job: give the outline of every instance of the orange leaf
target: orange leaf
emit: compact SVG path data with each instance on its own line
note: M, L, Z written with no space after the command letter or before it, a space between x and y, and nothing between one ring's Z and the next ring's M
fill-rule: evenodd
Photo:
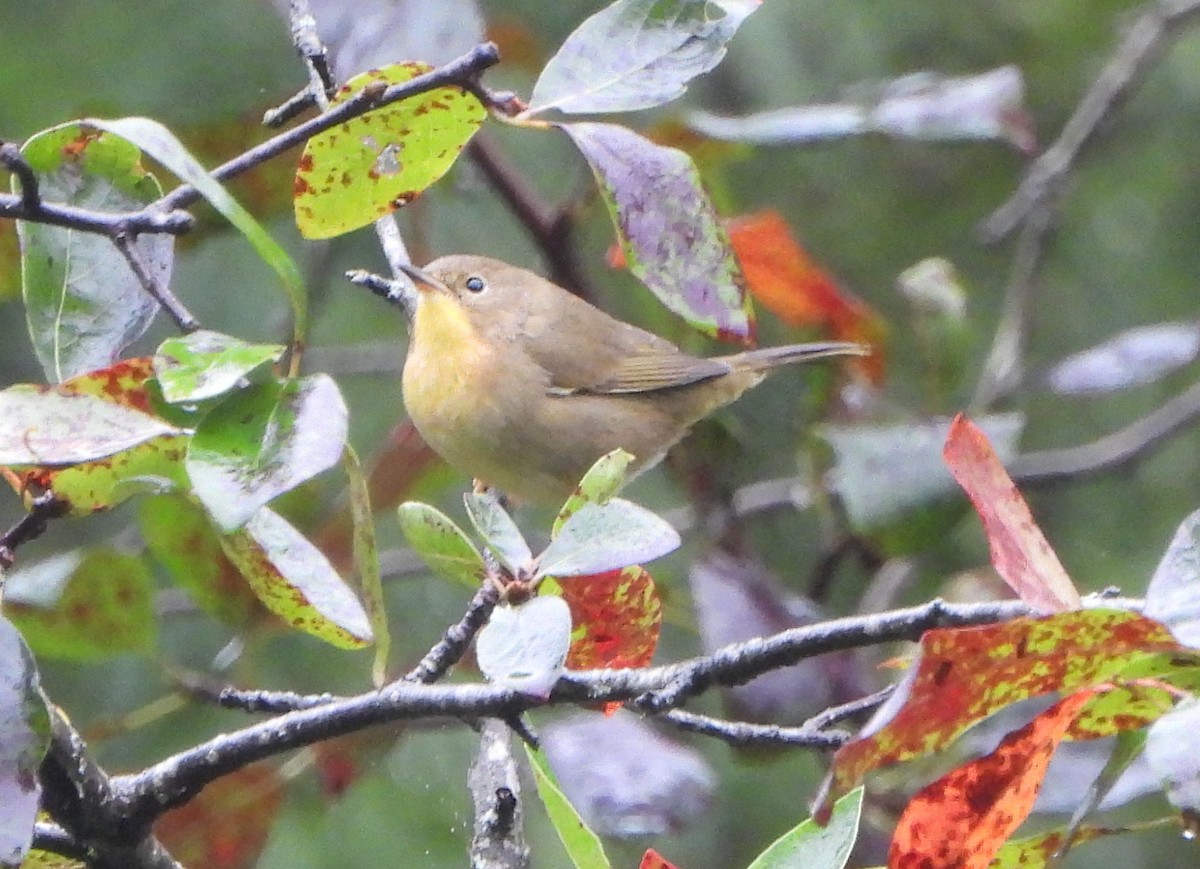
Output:
M570 608L573 626L572 641L566 662L567 669L620 668L640 667L648 664L655 651L661 625L661 602L651 575L642 567L636 565L622 569L560 580L563 598Z
M1035 718L1030 724L1008 735L994 752L955 770L920 791L909 803L898 822L889 853L888 869L986 869L998 850L1030 813L1052 754L1085 704L1109 686L1100 686L1070 696Z
M872 382L880 383L884 372L884 357L880 346L884 328L881 318L866 304L838 286L837 282L815 262L794 238L784 218L776 211L768 210L732 219L726 223L730 242L742 266L749 290L753 297L789 325L817 327L839 340L857 341L871 345L874 351L870 357L855 361Z
M943 450L944 460L955 478L968 495L981 519L990 546L993 565L1005 582L1030 606L1049 611L1065 611L1081 607L1080 597L1063 567L1033 519L1031 512L982 431L961 414L952 422Z
M639 865L639 869L677 869L674 865L666 860L653 849L647 849Z

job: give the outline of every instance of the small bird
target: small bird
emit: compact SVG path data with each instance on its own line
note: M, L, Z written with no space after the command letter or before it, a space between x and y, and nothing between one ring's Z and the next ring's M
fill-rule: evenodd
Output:
M410 319L410 340L403 373L403 395L407 411L420 434L449 464L521 501L561 504L595 460L618 447L634 455L633 474L653 466L700 419L735 400L776 366L834 356L868 354L867 347L845 341L773 347L711 358L689 356L667 340L614 318L539 275L495 259L456 254L432 261L424 269L404 268L417 290L399 299Z

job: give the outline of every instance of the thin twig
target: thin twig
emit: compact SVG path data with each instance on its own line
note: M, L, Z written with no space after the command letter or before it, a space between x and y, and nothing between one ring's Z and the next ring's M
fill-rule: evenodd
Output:
M659 717L684 731L717 738L725 742L739 747L760 746L776 746L799 747L821 750L835 750L850 740L851 735L848 731L812 729L806 726L794 726L768 725L737 721L726 721L709 716L678 709L663 712Z
M889 698L895 689L895 685L890 685L869 695L827 709L813 716L803 723L802 727L815 730L823 730L850 717L876 708Z
M1085 477L1121 468L1148 455L1166 442L1169 438L1200 420L1200 383L1197 383L1122 429L1080 446L1026 453L1013 461L1010 471L1016 481L1027 484L1042 484L1064 479Z
M201 328L201 324L169 287L155 276L137 246L135 238L126 233L119 233L113 237L113 243L126 260L142 288L167 312L181 332L188 333L194 332Z
M403 681L427 684L437 681L456 663L462 658L474 637L487 621L498 601L498 593L494 583L483 583L471 600L462 618L448 628L439 642L433 646L413 669L403 677Z
M76 861L86 862L91 856L88 850L84 847L68 832L57 824L49 822L38 822L34 825L32 848L61 855Z
M1055 142L1029 168L1017 191L981 224L980 232L986 243L998 242L1010 234L1035 211L1052 198L1085 149L1094 139L1102 124L1140 83L1156 61L1168 40L1200 11L1200 0L1155 0L1146 4L1080 102Z
M32 499L29 512L19 520L6 532L0 538L0 568L10 568L16 559L14 554L17 547L38 537L44 532L50 520L66 515L69 509L69 505L55 496L52 492L46 492Z
M22 154L18 146L13 143L5 142L0 147L0 163L17 177L21 187L20 201L28 213L35 214L40 211L42 203L37 175Z
M79 208L71 205L41 201L35 210L30 211L21 195L0 193L0 218L23 220L111 236L121 233L182 235L194 227L195 219L188 213L181 210L158 211L144 210L133 212L111 212Z

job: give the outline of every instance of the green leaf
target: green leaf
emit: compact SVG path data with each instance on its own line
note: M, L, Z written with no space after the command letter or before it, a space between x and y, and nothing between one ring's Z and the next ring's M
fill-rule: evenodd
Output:
M586 20L567 39L545 67L534 88L526 116L552 109L568 113L607 113L654 107L683 95L691 79L712 69L724 57L726 46L744 19L760 5L760 0L618 0Z
M154 358L154 371L165 400L170 403L197 402L249 385L249 378L281 358L285 349L280 345L264 345L250 344L224 334L203 330L180 337L167 339L159 347Z
M464 495L464 502L469 519L488 547L504 567L514 574L527 567L532 560L532 552L516 524L501 504L493 490L482 493L469 492Z
M32 654L15 627L0 615L0 865L19 866L31 845L40 796L40 782L38 770L49 744L50 731L49 716L39 684L39 676Z
M199 608L236 629L245 628L261 610L257 599L238 570L224 554L219 535L205 510L188 498L179 494L146 499L141 505L139 520L141 534L150 552L166 569L174 583L185 590Z
M196 495L224 531L242 526L262 505L334 465L341 457L347 434L347 411L336 383L325 374L300 379L254 385L228 398L205 416L193 437L186 462Z
M83 123L111 133L132 142L183 180L190 184L247 239L258 254L280 277L291 304L293 316L293 348L303 347L307 326L307 299L300 273L294 262L272 237L204 168L168 129L156 121L147 118L130 117L116 120L88 119Z
M390 651L390 633L383 589L377 541L368 485L357 455L348 443L343 453L343 465L347 476L350 511L353 527L353 550L360 588L375 640L375 655L372 673L374 685L379 688L386 682L388 658Z
M748 869L792 869L799 866L808 869L843 869L849 858L857 837L863 799L863 788L859 787L836 801L829 823L822 828L811 817L790 830L774 842L749 865Z
M179 429L163 420L128 406L105 400L95 396L22 385L0 391L0 465L49 466L67 465L104 458L160 436L179 434Z
M5 578L4 611L39 656L78 661L94 661L127 652L150 654L154 652L157 630L153 604L153 579L143 559L105 547L65 553L11 572Z
M558 534L563 524L582 506L589 503L604 504L617 493L626 480L628 468L634 457L623 449L619 448L599 458L585 474L579 484L560 510L555 520L551 534L552 538Z
M444 87L394 103L343 123L307 141L295 179L295 217L302 236L314 239L334 237L369 224L407 204L446 173L486 117L486 110L475 96L458 87ZM427 64L409 62L391 65L355 76L338 91L331 104L340 104L372 84L400 84L431 70Z
M732 251L725 229L701 184L693 161L685 152L657 144L621 126L598 123L557 124L578 147L593 170L617 230L618 238L630 270L671 310L682 316L695 328L715 337L752 343L755 332L752 304L745 292L742 271Z
M557 535L539 558L536 575L566 577L601 573L652 560L676 549L681 543L679 535L671 525L652 512L629 501L614 498L603 504L585 504L562 525Z
M221 544L226 554L238 568L262 603L286 623L341 648L360 648L373 641L369 618L358 599L338 574L323 553L285 520L266 507L258 510L244 528L222 537Z
M524 744L525 750L532 769L537 790L549 817L573 864L576 869L612 869L598 834L590 829L559 787L543 752Z
M501 605L494 609L488 622L475 638L477 664L489 681L510 687L524 694L546 698L562 673L571 643L572 621L569 605L559 596L538 596L515 605Z
M158 303L144 290L128 263L109 237L46 224L19 221L23 291L29 330L37 356L48 378L56 382L112 363L124 349L146 331L158 311ZM138 210L162 195L157 180L141 166L139 149L118 137L85 129L80 123L69 123L37 134L24 144L21 152L37 176L42 197L47 201L91 209L117 212ZM133 244L160 283L168 283L174 258L174 237L166 234L140 235ZM14 175L14 190L20 186Z
M482 557L462 530L450 519L434 507L420 502L405 502L398 506L398 517L401 529L408 543L430 567L436 575L449 580L461 582L473 589L478 587L485 567Z

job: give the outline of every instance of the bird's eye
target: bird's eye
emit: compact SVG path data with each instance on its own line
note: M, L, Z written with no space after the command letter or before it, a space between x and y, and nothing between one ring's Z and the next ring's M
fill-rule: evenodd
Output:
M473 293L482 293L487 287L486 283L481 277L475 276L469 276L465 282L465 287Z

